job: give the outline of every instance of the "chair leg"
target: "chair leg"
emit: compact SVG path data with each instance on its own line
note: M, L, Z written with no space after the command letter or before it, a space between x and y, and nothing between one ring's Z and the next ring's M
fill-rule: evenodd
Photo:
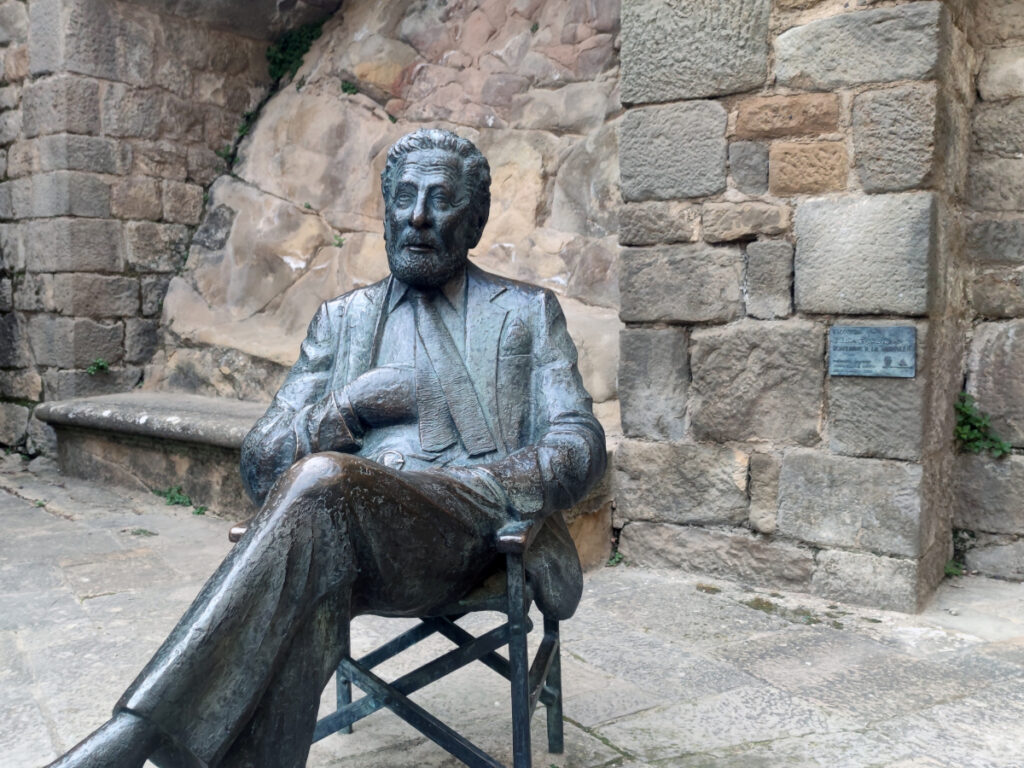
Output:
M554 637L556 641L555 649L545 684L555 693L554 701L546 707L547 719L548 751L553 754L561 754L564 750L564 736L560 654L559 621L545 617L544 622L545 635Z
M507 558L508 578L509 658L511 677L511 703L513 727L513 768L531 768L530 709L529 682L529 664L526 634L525 572L522 555L509 554Z
M336 674L336 707L338 711L352 702L352 684L351 680L347 675L343 673L343 665L339 665ZM346 643L346 655L351 655L351 642L350 623L346 630L348 637ZM341 728L336 732L344 734L352 734L352 724Z

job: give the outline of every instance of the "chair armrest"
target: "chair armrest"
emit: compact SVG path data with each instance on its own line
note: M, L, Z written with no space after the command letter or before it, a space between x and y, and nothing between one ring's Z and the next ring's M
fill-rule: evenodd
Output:
M508 554L524 554L527 550L543 524L543 520L534 520L526 521L515 521L502 526L496 533L496 548L498 552Z

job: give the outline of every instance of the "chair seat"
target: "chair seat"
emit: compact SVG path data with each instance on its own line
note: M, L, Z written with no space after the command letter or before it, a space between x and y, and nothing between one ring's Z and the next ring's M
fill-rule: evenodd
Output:
M427 615L431 617L460 616L464 614L483 611L508 612L507 573L503 567L493 573L466 595L458 600L441 607ZM533 592L528 580L525 586L525 597L527 608L533 603Z

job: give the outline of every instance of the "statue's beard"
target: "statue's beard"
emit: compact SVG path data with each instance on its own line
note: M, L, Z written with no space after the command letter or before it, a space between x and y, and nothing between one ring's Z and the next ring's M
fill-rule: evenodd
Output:
M405 248L393 248L389 242L386 247L389 266L394 277L412 287L422 289L434 289L442 287L463 270L467 262L467 253L439 248L424 252L418 252Z

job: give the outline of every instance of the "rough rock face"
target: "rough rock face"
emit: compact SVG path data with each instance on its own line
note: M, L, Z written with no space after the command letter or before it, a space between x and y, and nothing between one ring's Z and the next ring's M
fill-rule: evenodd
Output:
M423 125L448 127L474 141L490 161L493 182L491 216L482 241L470 256L485 269L550 287L559 294L581 355L580 369L597 403L615 399L619 328L616 231L619 205L617 55L612 44L619 25L616 0L551 2L406 4L353 0L327 24L295 79L269 100L239 150L235 173L214 183L183 274L171 281L163 308L171 342L148 373L149 383L176 382L196 391L225 392L235 387L211 366L220 354L196 354L203 349L236 350L254 359L257 368L291 363L317 303L386 276L379 177L389 145L400 136ZM277 384L271 375L264 380L266 398Z

